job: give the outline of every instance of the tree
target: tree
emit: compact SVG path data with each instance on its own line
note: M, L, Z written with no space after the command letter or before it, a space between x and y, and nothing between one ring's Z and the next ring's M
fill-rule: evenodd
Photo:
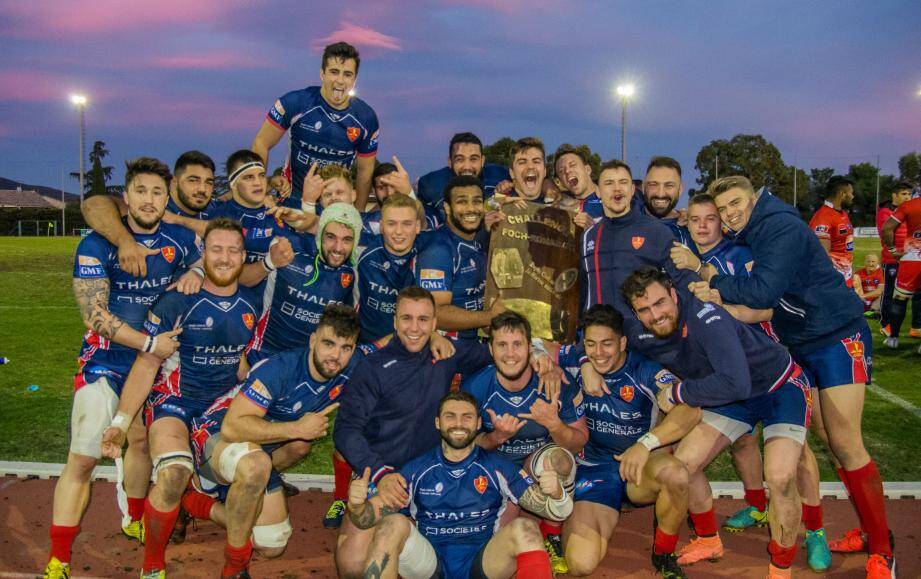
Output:
M917 184L921 181L921 152L912 152L904 155L899 159L898 164L901 179L905 179Z
M804 202L800 204L810 216L818 207L824 198L826 186L831 177L835 174L835 170L829 166L824 168L814 168L810 170L808 181L808 200L804 199Z
M503 137L490 145L484 147L483 151L486 161L491 163L508 166L510 153L516 141L508 137Z
M884 193L891 191L895 187L896 179L891 175L879 175L879 168L869 163L866 162L850 165L847 176L854 181L855 198L851 211L851 219L855 226L869 226L875 224L877 192L877 177L879 176L879 184L880 198L884 199Z
M102 159L110 154L103 141L96 141L93 146L89 154L90 170L86 173L84 183L84 194L92 193L111 193L105 184L112 178L113 166L102 166ZM79 171L69 173L72 178L79 180L80 176Z
M742 175L748 177L756 189L765 186L774 194L787 202L792 202L792 194L793 172L784 164L779 149L760 135L745 135L739 134L728 140L715 140L703 147L697 155L695 168L701 173L697 181L705 190L718 176Z

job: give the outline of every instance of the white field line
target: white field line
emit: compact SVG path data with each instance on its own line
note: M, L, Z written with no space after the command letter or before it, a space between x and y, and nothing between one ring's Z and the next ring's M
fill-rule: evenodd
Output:
M887 401L904 409L915 416L917 418L921 419L921 409L910 402L884 389L874 382L868 387L869 391Z

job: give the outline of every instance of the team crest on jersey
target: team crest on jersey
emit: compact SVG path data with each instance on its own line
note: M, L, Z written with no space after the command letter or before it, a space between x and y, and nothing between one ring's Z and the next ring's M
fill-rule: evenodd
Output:
M752 261L750 261L745 263L745 269L749 272L751 272L754 262Z
M687 338L688 333L687 324L684 324L682 328L682 338Z
M359 138L360 134L360 129L357 127L348 127L346 133L348 138L350 142L354 142Z
M337 384L336 386L331 389L328 393L329 400L333 400L337 398L341 392L342 388L342 384Z
M351 284L353 280L353 274L349 273L342 273L340 276L340 283L343 288L347 288Z
M632 245L635 250L639 250L643 246L645 242L645 237L639 236L634 236L631 241Z
M250 313L242 313L242 319L247 329L252 330L255 324L255 318L254 314Z
M481 475L474 479L474 486L479 493L482 494L485 492L488 486L488 481L485 476Z
M844 343L845 347L848 353L853 359L858 360L863 359L865 351L863 342L859 341L848 341Z
M620 393L619 391L620 396L624 401L630 403L633 399L635 394L634 387L629 385L625 385L620 388Z
M169 263L173 262L175 258L175 247L169 245L161 248L161 253L166 261Z

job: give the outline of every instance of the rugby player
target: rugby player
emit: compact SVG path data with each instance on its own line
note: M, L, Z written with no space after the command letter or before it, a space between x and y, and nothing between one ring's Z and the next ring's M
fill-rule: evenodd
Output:
M863 302L865 310L865 315L880 314L882 296L884 289L884 271L880 266L878 255L870 253L865 256L864 267L854 273L853 280L853 286L856 292Z
M455 356L432 363L430 338L437 325L434 299L429 291L410 285L398 293L393 324L396 337L381 349L368 356L352 375L349 388L343 394L333 433L334 444L357 473L369 466L379 495L391 507L403 506L408 499L404 478L395 471L412 458L435 446L438 441L437 430L431 428L431 421L437 414L438 402L449 390L453 377L460 370L475 372L492 362L488 347L475 340L457 340ZM337 568L342 575L361 574L372 533L358 529L346 518L340 530L336 555ZM542 387L558 388L561 376L558 369L544 352L531 360L542 381Z
M435 425L441 441L438 446L409 461L398 472L407 482L407 499L397 512L379 496L367 498L372 469L365 467L362 477L353 481L349 496L349 519L354 526L373 535L362 568L365 577L420 579L432 577L549 578L553 576L537 524L532 520L520 517L499 528L498 518L508 501L544 518L561 521L572 511L572 498L562 486L559 475L550 467L544 469L537 482L516 465L481 449L475 443L481 424L475 399L469 393L455 392L446 395L439 401Z
M713 271L725 275L749 275L754 262L749 247L734 244L723 236L719 214L714 201L710 195L703 193L690 198L688 209L689 230L696 252L676 243L670 252L677 268L696 270L702 263ZM731 532L739 532L751 527L760 527L768 524L767 496L763 481L763 462L757 437L751 432L740 436L731 446L733 462L742 481L747 505L726 519L721 528ZM825 535L819 486L819 473L817 461L808 444L804 442L803 453L797 472L798 488L802 502L802 518L806 531L804 542L810 569L823 573L831 565L831 556ZM752 324L755 329L762 331L774 340L778 341L770 322L772 310L753 310L744 306L727 304L723 307L737 319ZM812 391L813 401L818 397L817 391Z
M659 389L675 381L674 377L659 365L634 352L627 352L622 317L612 305L600 304L591 307L582 318L582 346L593 371L602 377L603 389L595 396L586 394L582 402L588 431L587 443L578 456L573 512L564 525L563 534L566 557L571 575L588 576L594 572L607 551L608 544L619 521L620 511L625 498L633 505L656 504L656 526L652 556L653 567L665 578L685 577L674 554L678 538L678 532L687 512L688 475L686 467L666 450L658 450L678 440L699 422L700 410L679 403L662 421L656 398ZM582 349L574 345L561 348L558 361L582 387Z
M461 388L475 397L482 420L482 430L476 441L480 447L525 468L536 476L549 461L571 492L575 471L574 454L581 451L588 437L588 431L582 414L581 393L573 385L564 385L556 396L548 396L540 393L537 376L530 364L531 327L527 319L514 312L506 311L494 317L490 323L488 341L493 363L464 381ZM561 526L553 521L541 521L540 527L555 573L566 573L567 569L560 538Z
M213 196L215 163L209 156L199 151L186 151L179 156L174 165L173 176L170 186L170 196L167 206L167 211L179 215L198 219L207 220L214 203Z
M119 395L137 352L148 352L164 358L169 357L179 345L173 339L180 330L166 332L155 340L145 336L141 327L151 303L186 269L201 267L200 255L194 234L186 229L160 222L169 198L170 173L167 166L155 159L142 157L126 164L126 185L123 197L128 209L125 224L137 244L157 251L147 258L147 274L139 278L119 268L114 245L95 232L82 239L76 251L73 274L73 290L86 329L74 382L75 389L71 421L71 442L66 464L55 486L51 529L51 551L44 575L49 578L69 577L72 544L80 529L80 523L89 501L91 475L101 455L100 446L103 432L115 415ZM128 475L125 488L127 495L127 520L123 521L123 532L143 542L142 517L150 467L145 434L139 421L126 421L125 429L130 431L130 443L125 459Z
M587 153L568 144L563 144L554 152L554 175L558 186L569 194L563 194L560 206L566 209L570 209L570 205L574 205L575 214L573 221L584 229L588 229L593 223L604 215L602 202L598 194L598 186L592 178L592 170Z
M896 338L895 342L886 345L898 346L898 336L891 333L889 317L899 264L899 259L891 254L884 244L881 249L881 257L885 276L884 291L881 304L880 319L881 332L888 338ZM913 187L911 182L903 180L896 184L889 201L880 204L877 211L877 229L882 239L882 228L890 216L902 203L911 199ZM914 294L912 301L912 321L908 336L921 339L921 292ZM906 232L906 226L902 224L896 228L893 238L893 244L899 252L904 251Z
M682 173L680 163L673 158L662 156L655 156L649 162L643 185L646 211L651 215L659 219L671 229L678 241L686 246L690 247L692 242L687 225L679 225L680 215L676 209L683 187L681 179Z
M657 397L660 408L665 412L680 403L704 407L700 422L678 445L674 456L687 465L690 474L689 511L698 537L680 551L679 564L691 564L701 560L720 558L724 550L717 531L711 490L703 470L716 455L746 432L750 432L759 420L763 423L765 441L764 474L770 491L771 531L769 578L790 577L796 546L801 510L796 481L797 467L806 435L811 408L808 379L785 348L754 328L733 318L719 305L702 302L692 296L677 296L667 275L653 267L645 267L635 272L623 282L622 291L645 330L630 341L638 351L660 363L681 380L660 390Z
M411 186L409 175L394 155L394 163L380 163L375 167L372 177L372 190L379 206L376 210L362 212L362 218L364 225L363 231L367 234L379 235L381 212L380 207L387 198L394 193L401 193L415 198L415 194ZM425 218L424 229L429 230L436 229L443 220L437 211L423 203Z
M498 185L508 179L508 169L500 165L486 162L481 141L475 134L468 132L454 134L449 144L448 166L421 176L418 181L419 200L427 207L435 211L442 223L445 218L443 206L444 199L443 194L444 188L453 176L467 175L479 178L483 182L484 195L487 199L493 195Z
M217 218L209 222L204 239L204 255L205 281L199 294L187 296L174 291L167 292L151 307L143 327L152 340L165 332L180 330L178 350L167 358L148 352L139 353L124 384L115 416L102 437L102 454L113 458L120 456L127 428L146 400L144 416L155 479L144 506L145 547L141 576L145 578L165 577L165 547L179 513L180 500L193 470L193 462L189 444L190 425L193 418L202 414L216 399L230 391L245 373L244 350L252 336L259 309L256 293L237 283L245 259L244 236L240 224L230 219Z
M897 338L906 314L908 300L921 290L921 198L915 198L901 204L886 221L881 232L881 241L890 253L899 259L899 264L894 293L890 309L890 325L891 337L886 341L895 340L894 348L898 345ZM903 250L899 251L895 245L895 231L903 222L906 227L906 237Z
M846 287L840 274L832 265L819 241L793 208L768 193L756 194L748 179L738 176L721 178L710 185L709 192L714 198L724 224L736 233L736 242L751 247L754 263L750 276L703 275L708 284L700 282L691 286L699 296L716 288L724 303L742 304L755 309L773 309L772 324L781 341L809 374L819 393L819 410L830 448L840 466L838 473L849 491L863 528L867 534L870 557L867 566L867 577L888 577L894 573L895 561L892 557L882 484L878 469L863 445L861 423L865 386L869 382L872 341L861 303L854 291Z
M187 491L182 500L183 506L194 518L211 519L228 529L222 577L237 577L246 570L254 547L263 556L276 557L282 554L292 533L287 507L274 455L289 445L300 445L324 437L327 433L329 413L338 407L337 398L348 385L349 374L361 356L355 355L359 327L357 313L347 305L335 304L326 308L309 340L309 347L289 350L255 365L239 390L219 400L201 416L193 419L192 440L196 462L197 486L203 492Z
M477 339L477 329L488 325L492 319L506 309L501 300L494 301L488 309L484 308L487 256L484 237L480 235L485 212L483 187L476 177L462 175L451 179L444 191L446 222L430 236L427 247L419 253L415 266L415 275L418 285L432 292L437 306L438 328L463 339Z
M269 152L280 140L285 133L289 132L290 147L285 170L293 188L290 199L293 207L299 208L302 197L302 187L309 168L316 163L318 169L330 164L341 165L347 169L357 162L356 207L362 211L368 199L378 145L379 125L375 111L362 100L352 95L359 69L360 59L357 49L344 41L324 47L320 76L321 86L314 86L289 92L278 99L268 113L250 147L267 165Z
M848 286L852 285L853 267L853 251L854 247L853 236L854 231L847 210L853 203L854 197L854 186L853 181L846 177L837 175L830 178L825 188L825 199L810 221L809 226L819 239L820 243L830 257L835 268L845 279Z
M545 196L545 182L547 175L545 159L546 153L543 142L539 138L533 137L526 137L516 141L509 154L509 174L512 180L513 190L509 193L513 197L543 204L555 201Z

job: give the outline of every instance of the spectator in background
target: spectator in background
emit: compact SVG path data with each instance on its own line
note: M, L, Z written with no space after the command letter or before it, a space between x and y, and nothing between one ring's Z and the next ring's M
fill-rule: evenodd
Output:
M880 267L878 255L872 253L865 256L864 268L854 272L853 281L853 285L856 292L863 302L865 310L865 316L870 317L874 317L880 313L881 297L883 293L884 278L883 269Z
M880 314L881 333L887 337L891 337L890 310L899 264L898 258L893 256L884 245L881 250L881 258L885 282L881 301ZM891 194L891 199L880 204L877 213L877 229L880 233L883 225L900 205L912 197L913 184L909 181L899 181ZM916 295L912 300L912 322L909 337L921 338L921 295ZM904 250L906 227L904 224L895 229L894 240L896 249L900 252Z

